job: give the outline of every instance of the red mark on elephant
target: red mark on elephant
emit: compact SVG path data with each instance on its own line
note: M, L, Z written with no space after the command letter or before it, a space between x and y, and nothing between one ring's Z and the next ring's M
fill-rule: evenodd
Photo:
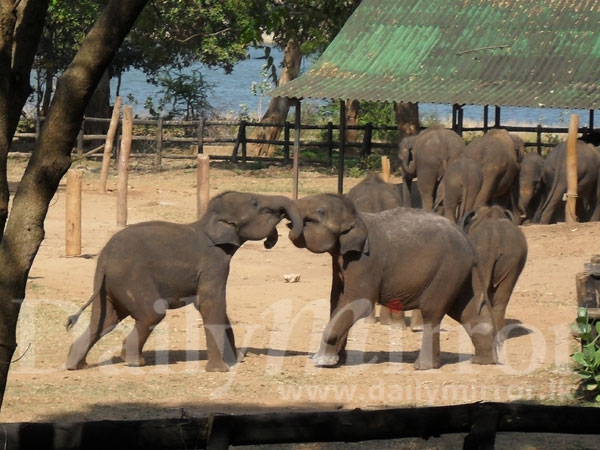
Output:
M403 311L404 307L402 302L398 299L394 298L395 299L391 299L388 303L387 306L390 310L393 313L397 313Z

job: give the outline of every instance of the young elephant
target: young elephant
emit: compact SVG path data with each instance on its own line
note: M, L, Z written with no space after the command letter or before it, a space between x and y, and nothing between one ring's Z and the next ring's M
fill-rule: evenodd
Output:
M543 180L544 164L544 159L536 152L528 152L522 160L519 175L519 200L518 205L521 216L521 221L532 220L541 204L545 189Z
M369 173L364 179L350 190L347 195L359 212L374 213L403 206L402 194L390 184L386 182L374 173ZM393 323L404 324L404 312L400 311L393 313L387 306L381 306L380 315L380 323L384 325L389 325ZM365 320L370 323L376 322L376 308L373 307L369 316Z
M515 285L526 262L528 248L524 234L519 228L513 224L513 218L510 213L496 205L491 207L483 206L467 214L463 220L462 225L476 248L483 274L483 281L488 290L488 297L491 302L495 321L501 334L504 327L506 309Z
M128 315L135 319L134 329L124 341L122 357L128 365L143 365L142 349L153 328L165 317L167 309L179 308L192 302L200 312L205 328L208 358L206 371L226 371L237 359L233 332L226 311L226 285L232 256L245 241L266 239L264 246L269 249L276 244L278 236L276 226L284 216L291 220L290 239L296 239L301 235L302 221L292 201L286 197L227 192L212 199L204 216L197 222L187 225L155 221L132 225L115 234L99 254L94 283L94 293L78 313L68 319L67 329L73 326L84 309L92 303L91 322L87 329L71 346L65 367L70 370L83 368L87 354L93 345Z
M469 211L474 208L476 198L482 185L483 176L478 163L474 160L462 155L449 166L445 174L443 184L444 192L443 196L444 216L450 220L456 223Z
M340 354L345 348L349 329L359 319L367 316L376 301L394 308L408 310L418 308L422 311L424 326L421 351L414 366L420 370L440 367L439 324L446 313L462 324L470 335L475 347L474 364L495 364L495 330L489 302L483 295L473 295L471 279L475 258L474 251L468 238L460 229L446 219L434 213L406 208L398 208L374 214L358 213L349 199L337 195L322 194L300 199L296 203L304 222L303 233L292 242L299 248L306 248L315 253L329 252L332 256L333 274L330 302L330 320L325 329L319 350L312 358L318 366L332 366L338 363Z

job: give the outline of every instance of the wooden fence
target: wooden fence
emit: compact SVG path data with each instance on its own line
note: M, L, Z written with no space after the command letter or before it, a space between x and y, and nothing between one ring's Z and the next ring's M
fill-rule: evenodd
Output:
M239 121L214 121L203 119L186 121L134 119L134 126L144 126L154 128L156 132L152 135L134 135L132 140L154 143L154 166L160 166L163 158L180 159L196 159L196 153L204 153L204 145L234 145L232 155L210 155L211 159L246 163L248 161L282 162L287 163L291 162L290 149L293 145L293 139L290 139L290 131L294 129L294 125L288 121L282 124L252 122L243 120ZM328 150L326 159L303 159L304 162L325 164L331 167L333 163L334 150L339 149L339 141L334 140L334 131L338 131L338 126L330 122L323 125L301 125L300 130L321 130L326 139L318 141L300 141L300 148L320 148ZM358 126L345 126L349 130L359 130L363 132L363 139L359 142L346 142L345 146L359 149L358 156L363 157L370 154L373 149L385 149L384 152L395 153L396 144L389 142L379 142L373 139L373 131L397 131L396 126L375 126L368 124ZM542 142L542 135L546 133L557 134L568 134L568 127L543 127L539 125L534 127L501 126L510 132L525 133L536 133L536 142L525 142L526 147L536 147L539 153L543 147L549 147L555 144ZM83 149L86 141L102 141L106 139L106 134L83 134L85 123L109 123L110 119L88 117L84 119L76 144L78 155L83 157ZM249 143L277 145L282 149L283 156L271 158L247 155L247 147ZM278 140L250 139L248 135L248 128L279 126L283 128L283 138ZM196 146L194 151L186 156L163 152L165 143L187 144ZM15 133L15 140L37 140L44 119L39 117L34 120L35 124L35 132L25 133ZM455 124L454 128L460 135L464 132L486 131L491 128L485 121L483 127L465 127ZM237 134L224 137L214 137L219 133L214 131L225 128L237 128ZM181 136L165 132L169 128L183 128L185 136ZM581 127L578 132L583 133L590 131L590 127ZM140 156L134 152L133 157Z
M599 434L600 408L590 407L558 406L492 402L436 407L321 412L238 415L213 415L209 417L153 420L46 423L0 423L0 435L6 450L45 449L57 450L126 448L130 450L143 449L190 449L205 448L211 450L227 449L231 446L315 442L353 442L416 437L426 439L452 433L467 433L463 449L493 449L497 432L589 434Z

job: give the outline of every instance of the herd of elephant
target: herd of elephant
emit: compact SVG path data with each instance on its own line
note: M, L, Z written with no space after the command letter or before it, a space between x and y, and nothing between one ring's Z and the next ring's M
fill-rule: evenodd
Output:
M518 224L524 220L546 223L560 219L560 206L566 187L564 163L565 145L557 145L544 160L535 153L524 154L523 141L497 128L466 145L456 133L439 127L432 127L401 142L399 155L404 179L400 185L391 185L372 173L344 195L317 194L294 201L282 196L227 192L212 198L203 219L186 225L155 221L132 225L115 234L99 254L91 299L66 324L71 328L86 307L92 305L90 324L69 350L66 369L83 369L91 346L129 315L136 321L133 329L124 340L121 357L128 365L144 365L142 349L153 328L165 317L166 311L193 303L202 316L207 344L207 371L225 371L241 359L226 309L226 288L231 258L246 240L264 240L264 246L270 250L278 241L277 225L283 218L289 220L289 238L296 247L332 255L332 277L329 320L313 360L317 366L335 366L344 362L349 330L359 318L372 319L377 302L385 307L381 322L391 321L403 311L420 310L422 317L422 345L414 367L418 369L440 368L440 322L446 314L463 325L474 346L473 364L497 364L497 344L506 337L504 317L509 299L527 259L527 242ZM579 218L598 220L600 155L594 147L578 140Z
M416 135L403 139L400 145L399 158L403 173L403 183L397 186L401 193L401 203L405 206L421 206L427 210L435 210L456 223L469 211L481 205L495 203L512 212L514 222L518 224L527 221L546 224L564 220L564 197L567 191L566 161L566 142L552 148L545 159L535 152L525 154L523 140L502 129L493 129L466 145L459 135L440 126L433 126ZM600 151L591 144L578 140L577 145L577 215L580 221L600 221Z

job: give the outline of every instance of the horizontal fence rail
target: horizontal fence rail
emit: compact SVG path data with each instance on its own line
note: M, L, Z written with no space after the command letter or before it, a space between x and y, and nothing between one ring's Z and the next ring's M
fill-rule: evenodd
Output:
M354 442L389 439L438 437L445 434L466 433L463 449L493 448L497 432L585 434L599 434L600 408L488 402L448 406L391 409L293 413L275 413L240 415L213 415L209 417L153 420L74 422L50 423L0 423L0 430L6 450L47 449L59 450L125 448L132 450L141 449L179 449L206 448L210 450L227 449L232 446L316 442Z
M153 142L154 165L160 166L162 159L194 159L197 153L204 153L204 145L233 145L232 155L210 155L211 159L237 162L240 158L243 163L250 161L280 162L291 163L290 150L294 143L290 131L294 129L293 123L263 123L247 121L181 120L169 120L133 119L134 126L150 128L136 135L134 130L133 141L144 142ZM334 131L339 132L338 126L330 122L326 124L304 124L300 126L301 131L322 130L325 140L300 140L300 148L327 149L327 159L302 158L303 162L332 165L334 152L339 148L339 140L334 140ZM372 135L374 131L384 132L397 131L397 126L375 126L368 124L346 126L347 130L363 131L363 139L359 142L345 142L346 147L358 149L360 158L370 155L373 149L393 150L397 147L396 143L373 140ZM536 147L539 154L544 147L553 147L555 143L543 142L542 134L568 134L568 127L546 127L539 126L500 126L510 132L521 133L535 133L536 137L535 142L526 142L525 147ZM86 117L82 124L80 133L75 144L78 159L97 153L97 149L84 155L83 151L84 143L92 141L101 141L106 139L106 134L84 134L85 125L95 123L108 124L111 119ZM282 148L283 157L247 156L247 144L265 144L278 146ZM283 132L283 139L253 139L248 136L248 128L281 127ZM43 116L28 120L35 127L35 132L16 132L14 140L37 140L43 123ZM186 144L194 146L188 155L175 155L163 153L165 143ZM493 127L487 126L480 127L461 127L457 130L461 136L463 132L485 132ZM183 136L166 132L170 128L184 128ZM230 128L230 136L215 135L215 130ZM591 130L587 127L581 127L578 132L585 133ZM139 153L134 150L131 157L142 157ZM26 154L13 152L15 154L26 156ZM150 152L143 152L146 156Z

